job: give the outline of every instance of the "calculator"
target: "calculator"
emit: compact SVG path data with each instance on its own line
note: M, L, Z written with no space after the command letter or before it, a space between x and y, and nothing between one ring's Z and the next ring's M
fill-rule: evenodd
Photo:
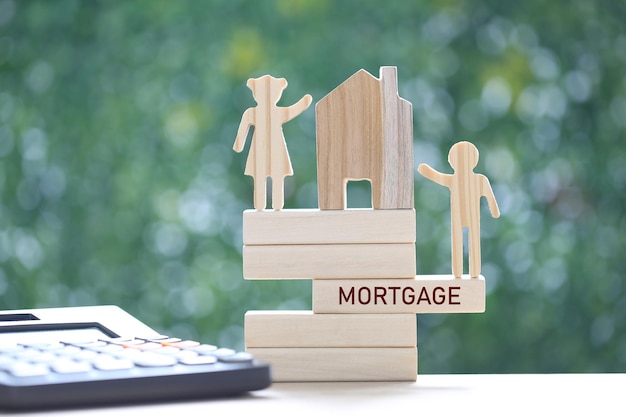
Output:
M271 386L271 367L246 352L238 352L229 348L160 334L117 306L90 306L80 307L0 311L0 409L33 409L205 398L239 395Z

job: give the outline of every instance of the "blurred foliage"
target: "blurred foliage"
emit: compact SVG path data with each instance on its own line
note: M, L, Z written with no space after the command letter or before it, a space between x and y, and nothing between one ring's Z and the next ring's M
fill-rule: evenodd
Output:
M626 372L626 79L626 5L619 1L393 1L278 0L274 1L74 1L0 0L0 309L116 304L163 332L243 347L243 314L250 309L311 308L310 281L243 281L241 267L241 212L252 205L252 179L243 175L246 156L233 153L232 146L242 112L254 104L245 79L268 73L290 81L281 103L290 104L308 92L316 101L362 67L377 76L380 65L398 66L400 94L414 104L415 163L426 162L445 172L448 148L459 139L472 140L482 152L477 170L489 176L504 215L496 221L483 212L483 271L488 283L487 313L474 315L419 315L419 372ZM416 176L417 244L418 273L426 274L450 272L449 207L447 190ZM286 183L286 208L316 207L315 124L313 108L284 126L295 173Z

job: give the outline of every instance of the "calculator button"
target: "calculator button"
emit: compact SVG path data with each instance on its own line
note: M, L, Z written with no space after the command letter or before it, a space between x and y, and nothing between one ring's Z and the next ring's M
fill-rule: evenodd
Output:
M151 351L153 352L170 356L180 360L187 358L191 358L199 355L195 352L190 350L183 350L169 346L165 346L160 349Z
M167 343L168 346L172 346L180 348L193 348L199 346L200 344L199 342L188 340L182 340L184 341L180 341L172 343Z
M43 364L34 364L23 362L15 362L6 370L16 377L40 376L48 374L49 370L47 366Z
M56 354L60 356L71 356L76 354L80 352L81 350L80 348L76 346L67 345L62 348L55 351L55 355Z
M152 350L159 349L163 348L163 345L159 343L151 342L146 342L139 344L125 345L125 347L133 349L146 350Z
M187 365L202 365L213 364L217 362L217 358L214 356L206 356L208 355L201 356L197 355L197 356L182 358L178 361L182 364Z
M233 355L237 352L232 349L226 348L219 348L211 353L211 355L216 356L214 357L220 358Z
M124 359L128 359L133 360L134 358L139 356L143 354L144 353L140 350L136 349L130 349L126 348L119 351L113 352L112 355L117 358Z
M91 360L99 356L99 352L92 350L88 350L84 349L79 352L73 355L72 356L73 359L78 360Z
M250 362L255 358L250 353L244 352L239 352L232 355L228 355L220 357L219 358L220 362L231 363L239 363Z
M153 351L160 354L172 355L174 356L181 352L181 349L171 346L163 346L159 349Z
M213 353L214 352L218 349L217 346L206 344L202 344L200 345L189 349L196 352L202 355L209 354Z
M74 340L62 340L60 341L62 344L80 346L90 344L90 343L97 342L97 339L88 338L90 339Z
M153 352L147 351L149 352L142 352L141 354L134 357L132 359L136 365L146 367L153 367L170 366L175 365L178 361L177 359L171 356L167 355L161 355Z
M27 348L31 348L41 350L49 351L54 350L61 349L65 347L65 344L64 344L60 342L52 342L50 343L21 343L21 345Z
M198 353L195 352L190 350L180 350L179 352L173 355L175 357L180 361L187 359L190 359L198 356Z
M72 345L77 346L83 348L97 348L102 347L107 345L107 343L103 341L92 341L90 342L72 343Z
M102 371L130 369L134 367L134 363L128 359L121 359L112 357L102 356L93 361L92 363L95 368Z
M47 363L52 362L58 359L58 356L50 352L40 352L39 354L28 359L32 362L37 363Z
M145 342L145 340L139 339L132 339L122 342L118 343L126 347L127 347L135 345L144 344ZM116 343L118 342L114 342L112 343Z
M67 358L63 358L51 364L51 368L54 372L59 373L65 374L70 373L78 373L91 371L92 367L89 362L83 361L75 361Z
M93 349L94 351L102 353L106 353L119 352L125 350L124 346L115 344L108 344L105 346L94 348Z
M15 363L15 359L13 357L2 355L0 355L0 370L7 370Z
M26 348L14 354L14 357L20 360L29 360L29 359L39 355L42 353L39 350L30 348Z

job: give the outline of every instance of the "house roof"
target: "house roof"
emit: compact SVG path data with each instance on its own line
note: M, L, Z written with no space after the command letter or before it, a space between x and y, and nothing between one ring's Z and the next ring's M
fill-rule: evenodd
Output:
M337 92L349 87L355 84L365 83L369 84L374 83L379 83L382 81L364 69L360 69L355 73L326 95L318 101L317 105L325 102L328 98L332 96Z

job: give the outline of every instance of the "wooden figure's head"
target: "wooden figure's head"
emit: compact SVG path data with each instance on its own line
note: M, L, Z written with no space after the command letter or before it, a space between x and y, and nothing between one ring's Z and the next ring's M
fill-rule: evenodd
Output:
M448 159L449 163L454 170L455 171L470 171L477 166L479 158L479 152L475 145L466 141L456 143L452 146L449 152Z
M269 75L265 75L257 78L251 78L247 80L247 86L252 92L253 96L258 103L267 100L273 104L277 103L281 96L283 91L288 86L287 80L283 78L276 78Z

